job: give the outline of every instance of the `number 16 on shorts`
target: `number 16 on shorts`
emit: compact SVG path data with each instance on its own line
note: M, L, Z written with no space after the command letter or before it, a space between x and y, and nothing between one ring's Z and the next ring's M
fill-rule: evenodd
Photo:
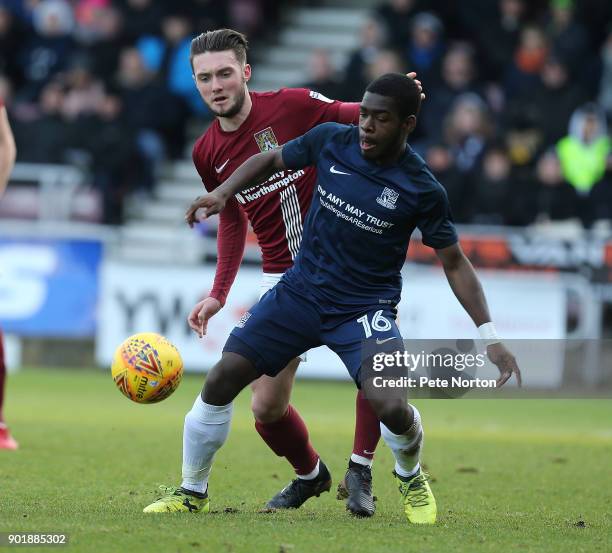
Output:
M373 331L378 332L387 332L393 328L392 322L383 315L383 309L376 311L369 320L369 314L366 314L355 320L362 325L366 339L372 337Z

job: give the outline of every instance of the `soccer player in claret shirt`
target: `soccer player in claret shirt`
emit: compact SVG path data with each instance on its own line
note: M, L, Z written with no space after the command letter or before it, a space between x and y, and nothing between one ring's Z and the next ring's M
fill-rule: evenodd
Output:
M15 143L9 123L3 101L0 98L0 198L2 197L8 181L9 176L15 162L16 152ZM6 379L6 368L4 354L4 348L2 332L0 328L0 449L14 450L18 448L18 444L12 437L3 417L4 386Z
M395 469L407 519L411 523L430 524L436 521L437 506L425 473L421 471L419 461L424 432L418 410L407 402L407 389L388 397L377 393L372 373L362 369L362 343L367 338L379 344L391 341L401 350L401 336L395 320L395 309L400 299L402 284L401 272L412 232L419 227L424 244L435 249L453 292L488 342L487 355L500 368L499 386L515 374L520 383L520 373L514 358L496 336L481 285L471 265L460 248L444 189L423 161L406 143L409 133L415 128L421 95L414 80L401 74L386 74L369 84L360 106L359 127L327 122L274 150L254 155L211 193L195 201L185 216L190 225L200 217L222 212L230 198L277 171L317 166L317 186L304 226L302 245L293 265L274 288L268 291L231 332L220 360L209 372L202 392L203 416L200 426L207 453L201 469L208 475L214 456L227 437L233 401L241 390L263 374L275 377L288 361L308 349L324 344L336 352L359 387L363 388L380 422L382 436L395 457Z
M196 85L204 101L217 117L211 126L197 141L193 150L194 163L206 189L212 191L252 155L276 148L321 123L331 121L346 123L357 122L359 104L334 101L308 89L290 89L261 93L249 92L247 84L251 76L251 68L246 62L247 39L240 33L227 28L203 33L192 41L190 58ZM206 333L207 321L223 307L242 260L248 221L252 226L263 254L263 273L261 295L274 286L291 266L300 246L304 218L310 205L316 178L315 168L307 167L294 171L278 171L264 182L258 181L231 200L221 215L218 232L218 259L214 283L209 295L194 307L188 318L191 328L201 336ZM264 375L252 383L252 406L257 431L273 452L288 459L298 477L268 502L268 508L298 508L309 498L331 489L331 475L311 444L306 426L296 409L289 402L294 378L300 359L291 359L276 378ZM339 488L339 498L347 498L347 508L359 516L374 515L370 468L374 452L380 437L379 422L363 394L358 393L356 400L356 422L354 446L345 478ZM207 416L199 396L185 419L182 486L145 508L145 512L194 511L207 490L207 468L201 464L206 446L202 441L201 421Z

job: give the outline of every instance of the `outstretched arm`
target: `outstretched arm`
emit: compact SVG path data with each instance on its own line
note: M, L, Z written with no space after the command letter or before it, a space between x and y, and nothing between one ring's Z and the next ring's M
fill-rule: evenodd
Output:
M479 329L484 339L492 337L486 335L487 331L491 332L492 324L485 296L481 285L472 265L457 243L451 246L436 250L436 254L442 263L447 279L456 297ZM494 343L490 343L487 347L487 354L489 358L500 369L500 376L497 382L497 387L501 386L515 373L519 387L522 383L520 370L512 353L497 339Z
M447 279L455 295L477 327L491 321L487 304L482 287L471 263L462 251L458 242L451 246L436 250L436 254L442 263Z
M202 217L206 218L223 210L228 199L232 197L237 193L256 183L260 183L278 171L282 171L286 168L283 161L281 147L254 155L247 160L222 184L209 194L197 198L188 209L185 216L187 223L191 226L200 219L196 212L201 208L204 212Z
M16 147L12 131L9 124L5 107L0 98L0 197L2 197L8 181L9 176L14 166L16 155Z

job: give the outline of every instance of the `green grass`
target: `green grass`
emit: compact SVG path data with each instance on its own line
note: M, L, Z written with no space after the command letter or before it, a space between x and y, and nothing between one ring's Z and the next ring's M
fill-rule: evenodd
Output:
M68 532L71 541L65 551L128 552L383 552L448 552L567 551L576 552L612 551L612 403L608 400L474 400L417 402L426 428L425 462L435 481L432 485L439 507L439 523L432 527L411 527L405 522L392 476L392 455L381 442L374 467L374 488L378 499L376 516L366 520L352 519L331 493L310 501L299 511L270 514L257 512L269 498L293 477L287 463L270 452L254 431L246 392L238 398L230 439L218 455L210 482L213 515L143 515L142 508L154 499L157 484L177 484L180 474L183 417L201 386L202 377L188 376L174 395L159 405L143 406L128 402L114 387L109 375L96 371L30 370L10 377L5 415L22 447L18 452L0 452L0 531ZM342 477L351 448L354 413L354 389L350 384L298 382L293 400L308 424L314 444L330 468L336 482Z

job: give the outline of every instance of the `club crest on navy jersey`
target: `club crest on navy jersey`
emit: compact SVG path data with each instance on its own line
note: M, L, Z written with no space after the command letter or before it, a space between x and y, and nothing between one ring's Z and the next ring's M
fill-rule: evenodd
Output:
M263 152L277 148L279 145L271 126L254 134L254 137L259 148L261 152Z
M385 187L378 198L376 200L379 204L386 208L391 209L396 209L396 202L399 196L398 192L392 189Z

